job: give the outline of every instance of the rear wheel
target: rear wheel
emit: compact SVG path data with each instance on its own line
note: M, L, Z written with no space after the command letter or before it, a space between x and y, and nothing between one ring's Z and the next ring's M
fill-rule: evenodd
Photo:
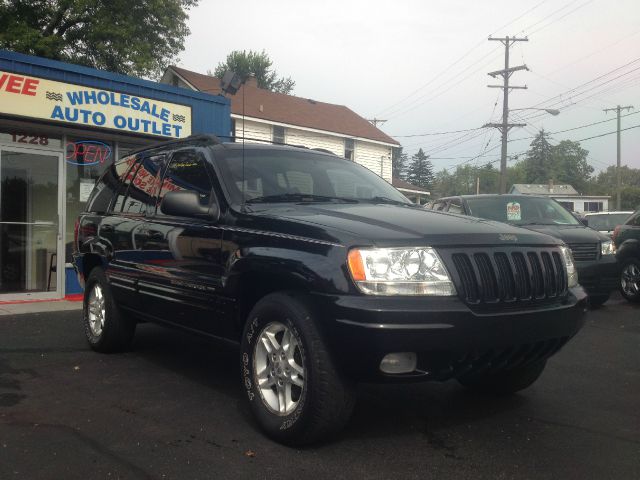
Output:
M114 300L110 286L103 270L96 266L91 271L85 286L83 309L83 319L85 335L89 344L93 350L105 353L115 352L125 350L130 346L135 330L135 322L122 314Z
M341 430L350 417L354 403L354 394L352 386L337 370L316 324L316 315L302 299L289 294L278 293L267 296L258 302L248 317L242 338L241 351L242 382L253 414L261 428L274 440L291 445L302 445L322 440Z
M624 262L621 270L620 289L622 295L628 300L632 302L640 302L640 259L634 259L629 259Z
M540 377L546 365L546 361L541 361L533 364L488 375L473 375L461 377L458 381L464 386L477 391L494 394L503 395L513 394L530 386Z

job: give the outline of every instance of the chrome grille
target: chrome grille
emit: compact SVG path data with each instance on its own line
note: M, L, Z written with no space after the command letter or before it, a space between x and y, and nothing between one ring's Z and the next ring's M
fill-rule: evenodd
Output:
M454 280L458 287L460 296L470 305L485 305L507 303L540 303L557 300L567 294L567 282L565 269L559 251L549 248L526 248L498 249L484 248L479 251L450 252L446 257L453 263Z

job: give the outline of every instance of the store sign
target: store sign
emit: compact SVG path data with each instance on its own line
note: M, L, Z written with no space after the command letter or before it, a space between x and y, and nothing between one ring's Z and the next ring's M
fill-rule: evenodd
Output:
M191 135L191 108L183 105L158 101L132 95L59 82L0 71L0 113L16 115L65 123L173 138L181 138Z
M109 160L112 155L112 149L108 144L97 141L88 140L84 141L68 142L66 146L66 162L70 164L88 166L102 164Z

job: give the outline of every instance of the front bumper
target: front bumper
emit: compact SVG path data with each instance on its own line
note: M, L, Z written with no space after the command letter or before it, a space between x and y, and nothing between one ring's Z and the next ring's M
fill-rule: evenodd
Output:
M532 362L546 359L560 349L582 327L587 306L586 294L581 287L570 289L568 297L561 304L528 311L511 310L499 313L482 314L473 311L457 297L385 297L363 296L319 296L315 299L325 316L325 335L342 371L358 380L374 381L400 379L444 380L483 370L510 368ZM390 375L380 372L379 365L384 355L395 352L417 352L418 368L410 374Z
M575 263L578 273L579 282L589 295L607 295L618 288L619 282L620 269L615 255L608 255L592 261L576 261Z

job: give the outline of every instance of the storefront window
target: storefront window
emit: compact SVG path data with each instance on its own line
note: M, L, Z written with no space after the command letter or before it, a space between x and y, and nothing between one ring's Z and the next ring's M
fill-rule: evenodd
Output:
M83 211L96 180L108 166L113 163L113 144L109 142L87 138L80 138L68 137L66 143L64 151L64 157L66 164L66 223L65 254L66 262L70 262L73 249L74 227L78 215Z
M128 155L135 150L142 148L149 145L149 143L130 143L118 142L118 159L115 160L121 159Z

